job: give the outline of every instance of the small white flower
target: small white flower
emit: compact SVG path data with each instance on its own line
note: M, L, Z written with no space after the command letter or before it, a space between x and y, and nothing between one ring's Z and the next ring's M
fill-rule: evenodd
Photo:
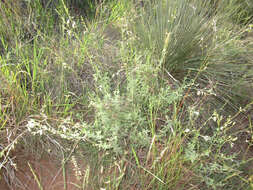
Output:
M48 127L46 125L42 125L41 128L42 129L46 131L47 129L48 131Z
M62 126L60 126L62 129L65 134L67 130L67 129L63 124Z
M32 119L28 121L27 126L30 130L31 129L35 127L36 125L37 127L37 122L34 122L36 121Z
M41 128L38 132L38 133L41 137L43 133L43 130Z
M63 62L62 65L65 70L67 67L67 63Z
M211 138L208 136L201 136L203 137L205 141L209 141Z
M64 134L60 134L61 138L66 139L67 139L67 136Z
M72 28L75 28L76 26L76 24L73 20L72 24Z
M70 23L70 19L67 20L67 25L71 24Z
M186 128L184 132L186 133L190 132L190 129L187 128L187 130Z
M71 30L68 30L67 33L70 37L72 34Z
M199 116L199 112L197 111L192 112L195 114L193 115Z

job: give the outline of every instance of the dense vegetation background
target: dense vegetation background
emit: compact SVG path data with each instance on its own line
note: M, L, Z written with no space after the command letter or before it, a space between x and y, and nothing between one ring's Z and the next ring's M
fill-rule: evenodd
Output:
M26 188L21 176L14 174L19 171L18 158L27 155L37 158L48 157L61 163L59 171L65 179L67 163L72 163L75 173L69 174L76 177L75 185L77 189L172 189L210 189L249 190L253 188L253 129L252 125L253 69L253 3L248 0L214 0L210 1L196 0L147 0L143 1L111 0L84 1L80 0L43 0L0 1L0 140L1 176L0 181L6 183L9 188L16 189ZM43 185L44 178L40 178L28 161L29 169L39 190L48 188ZM64 179L63 189L69 189Z

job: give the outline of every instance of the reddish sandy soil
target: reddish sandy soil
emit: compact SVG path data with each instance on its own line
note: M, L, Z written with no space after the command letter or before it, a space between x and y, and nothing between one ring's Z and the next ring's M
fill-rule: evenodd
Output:
M41 184L43 190L64 190L64 182L63 173L61 169L61 166L59 162L54 161L54 159L49 157L45 157L40 159L36 159L31 156L24 157L15 159L15 163L17 164L17 169L15 172L15 176L14 180L9 180L9 186L5 181L2 172L0 182L0 190L41 190L38 185L32 172L27 163L29 163L39 180ZM81 190L76 185L80 184L80 183L75 176L75 173L72 168L70 163L65 167L66 173L66 190Z

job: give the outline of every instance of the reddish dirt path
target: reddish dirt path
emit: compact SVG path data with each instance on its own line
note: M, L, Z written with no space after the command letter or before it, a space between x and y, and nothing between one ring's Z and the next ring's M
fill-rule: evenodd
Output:
M28 164L29 163L32 169L36 175L40 182L43 190L64 190L64 183L63 172L61 169L60 161L56 161L52 158L48 157L44 157L40 159L36 159L32 156L28 156L20 158L21 153L14 161L17 165L17 169L15 172L15 176L14 180L11 180L12 184L8 186L4 179L2 174L0 181L0 190L41 190L33 175L31 170ZM75 171L73 169L73 165L71 168L71 164L67 164L65 168L66 177L65 188L67 190L81 190L76 186L81 184L77 179L75 175Z

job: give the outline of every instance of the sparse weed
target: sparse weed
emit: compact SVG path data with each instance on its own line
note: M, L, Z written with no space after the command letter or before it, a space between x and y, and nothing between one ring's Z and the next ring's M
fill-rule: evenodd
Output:
M132 1L52 1L37 0L12 2L4 1L0 2L0 24L4 26L0 30L0 131L2 135L0 139L0 168L12 188L21 181L14 174L16 169L15 158L21 149L26 149L26 154L35 155L41 158L46 155L62 161L60 169L48 187L52 187L59 174L63 176L63 189L68 189L68 172L73 173L75 187L81 189L183 189L252 189L252 170L252 112L252 39L247 36L251 33L250 16L250 3L242 4L238 0L224 1L179 0L147 1L137 4ZM45 189L44 180L39 178L35 167L29 163L29 171L40 189ZM67 169L67 161L72 164L72 171ZM242 10L247 5L248 9Z

